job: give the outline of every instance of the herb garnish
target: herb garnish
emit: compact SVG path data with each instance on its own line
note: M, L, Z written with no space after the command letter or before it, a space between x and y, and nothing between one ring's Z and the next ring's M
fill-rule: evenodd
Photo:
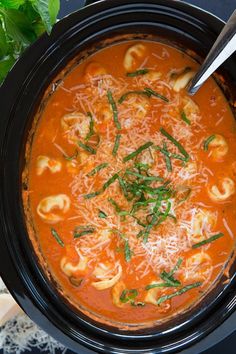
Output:
M104 219L102 218L107 218L107 214L101 210L99 210L98 217Z
M113 232L120 236L123 241L124 239L124 254L126 262L129 262L130 261L132 256L132 252L130 248L128 240L124 234L122 233L117 229L112 229L112 233Z
M78 143L79 147L80 147L91 154L95 154L94 155L96 154L96 150L90 146L81 142L80 140Z
M117 134L115 140L114 146L112 151L112 155L115 156L116 156L117 152L119 148L121 136L120 134Z
M107 189L111 184L115 182L115 180L119 178L119 176L117 173L115 174L109 179L108 180L108 181L104 183L103 187L99 190L95 192L90 193L85 195L84 196L85 199L90 199L99 195Z
M102 188L103 191L105 191L110 185L116 181L116 178L117 180L119 176L117 172L116 174L115 174L105 183L104 184Z
M191 125L191 121L188 119L186 114L184 110L181 112L181 118L186 124Z
M94 127L94 120L92 115L91 112L88 112L87 114L90 119L89 130L89 131L85 139L87 141L95 134Z
M203 147L204 151L208 151L209 144L215 139L215 135L212 135L208 137L204 142Z
M74 238L78 238L88 234L91 234L95 232L95 230L92 226L88 225L82 226L84 225L80 226L79 226L75 228L74 233Z
M109 166L109 164L107 163L103 163L95 167L92 171L87 174L88 177L93 176L100 171L105 168Z
M130 248L128 240L125 240L124 250L125 254L125 258L126 262L129 262L130 261L132 256L132 252Z
M135 299L138 295L138 293L137 289L129 289L131 290L126 289L124 290L123 290L120 296L120 300L122 303L126 303L130 301Z
M86 199L90 199L97 196L101 194L101 193L100 189L99 191L94 192L84 195L85 200Z
M157 305L159 305L169 299L173 298L173 297L181 295L186 292L194 288L199 287L203 284L200 282L195 282L197 283L190 284L186 286L171 294L166 295L161 297L157 300Z
M164 101L167 102L169 102L169 99L162 95L156 92L150 88L146 88L144 89L149 95L149 97L153 96L159 98Z
M193 245L192 246L193 250L194 249L198 248L204 245L212 242L224 236L224 234L223 233L219 233L217 234L216 234L210 237L209 238L202 241Z
M188 161L190 157L189 155L181 144L173 137L163 128L161 128L160 131L162 134L163 135L175 145L184 157L185 157L186 161Z
M121 130L121 126L118 118L118 113L117 106L112 95L112 94L111 90L108 90L107 93L107 97L110 104L113 112L113 116L114 122L118 130Z
M148 142L138 148L137 150L131 153L125 157L123 158L123 162L126 162L134 158L145 150L149 148L149 147L153 145L153 142Z
M13 1L5 0L0 2L0 84L4 79L8 72L18 58L30 44L34 42L46 30L50 34L53 25L56 21L60 6L60 0L15 0Z
M64 247L64 243L61 239L59 235L55 229L53 228L51 228L51 232L52 236L56 239L57 243L62 247Z
M145 69L147 68L143 69L140 69L133 72L130 72L125 75L128 77L134 77L147 74L149 71L149 69Z
M122 104L128 97L129 96L133 94L139 95L143 95L149 98L152 96L159 98L165 101L165 102L169 102L168 98L156 92L150 88L144 88L144 90L137 90L129 91L122 95L118 101L119 104Z
M160 278L170 286L177 287L181 285L181 282L173 277L173 275L179 268L183 261L181 258L177 261L177 263L173 269L169 273L165 271L162 271L161 275L160 273Z
M145 287L145 290L149 290L155 288L171 287L175 287L175 285L173 286L174 285L170 285L170 283L152 283L154 284L150 284Z

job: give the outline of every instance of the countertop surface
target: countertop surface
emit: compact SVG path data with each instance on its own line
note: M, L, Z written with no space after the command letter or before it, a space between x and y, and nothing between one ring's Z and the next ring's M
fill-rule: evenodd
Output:
M214 14L222 19L226 21L229 17L232 12L236 9L236 0L186 0L185 2L198 6ZM200 353L203 354L220 354L224 353L231 354L236 354L236 329L235 332L221 342L207 350ZM85 0L61 0L61 5L60 18L61 18L78 9L84 5ZM84 349L81 346L81 350L77 353L82 354L90 354L95 352ZM40 352L33 348L30 352L25 352L25 354L40 354ZM200 354L199 348L195 348L191 354ZM206 337L205 343L207 348L211 346ZM65 353L70 354L74 353L69 350ZM60 354L60 351L58 351L54 354ZM185 351L181 353L189 353L189 351ZM218 334L216 332L216 337Z

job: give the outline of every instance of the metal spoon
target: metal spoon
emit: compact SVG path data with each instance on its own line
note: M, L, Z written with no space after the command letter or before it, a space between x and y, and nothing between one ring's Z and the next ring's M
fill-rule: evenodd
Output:
M197 73L193 78L190 83L188 89L188 93L191 95L195 94L202 85L218 67L232 55L236 50L236 10L235 10L224 27L213 46L210 51L208 55Z

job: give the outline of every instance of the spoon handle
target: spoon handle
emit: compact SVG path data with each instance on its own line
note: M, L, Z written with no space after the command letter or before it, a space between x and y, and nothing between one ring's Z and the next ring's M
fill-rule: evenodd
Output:
M201 86L219 66L231 56L236 49L236 10L235 10L224 27L210 51L208 55L195 76L192 80L188 88L188 93L191 95L195 94Z

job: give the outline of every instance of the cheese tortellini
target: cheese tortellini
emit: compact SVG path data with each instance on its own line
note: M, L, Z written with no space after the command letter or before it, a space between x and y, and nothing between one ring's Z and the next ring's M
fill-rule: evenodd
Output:
M214 138L209 144L207 149L211 151L211 158L216 161L222 161L224 157L228 152L228 150L229 148L225 138L221 135L220 134L216 134L215 133Z
M217 185L212 185L208 190L208 194L212 201L217 202L223 202L230 198L235 192L235 184L233 180L230 178L226 177L222 179L221 179Z
M79 112L73 112L63 116L61 120L61 125L65 133L68 138L69 142L73 143L77 142L78 138L79 137L86 138L86 137L89 132L90 120L89 116Z
M180 90L185 89L192 78L195 76L196 72L192 70L185 70L181 73L180 74L176 74L172 75L174 76L171 81L171 85L172 85L174 91L176 92L180 92Z
M148 290L146 295L145 298L145 302L148 303L155 305L157 305L157 300L160 295L161 297L161 289L160 287L156 287ZM152 281L150 284L150 285L157 284L161 283L161 281Z
M38 155L37 161L36 172L38 176L42 175L47 169L50 170L51 173L56 173L61 171L62 166L61 162L55 159L50 158L47 156L40 155L39 157Z
M146 48L143 44L139 43L136 44L132 46L126 51L123 63L126 71L129 72L136 69L137 67L137 59L140 59L144 58L146 52Z
M120 301L120 297L122 293L126 288L126 287L123 281L119 281L113 286L112 291L112 299L115 306L119 307L123 307L126 305Z
M107 74L107 72L105 68L100 64L96 62L92 62L88 64L85 70L85 74L87 78L95 77L100 76Z
M75 265L74 266L71 262L70 263L66 257L64 257L61 259L60 266L63 273L70 277L76 273L84 273L85 270L86 272L88 260L87 257L80 258L79 262Z
M116 269L116 273L114 276L114 264L111 263L107 264L99 263L101 264L98 264L93 273L93 274L96 278L101 280L99 280L94 282L92 282L92 286L96 288L98 290L102 290L110 288L116 284L119 280L121 278L122 272L122 268L120 264L119 263Z
M67 195L63 194L57 194L59 195L50 196L45 198L41 200L37 207L37 212L38 214L45 222L53 224L58 222L64 219L63 214L64 214L69 210L70 206L70 199ZM60 214L56 212L59 210Z
M186 281L193 280L203 281L207 280L210 275L211 275L212 267L212 260L209 254L205 252L199 252L187 258L186 263L186 268L185 279Z
M206 237L206 233L212 228L215 226L217 219L216 214L208 210L204 209L200 209L194 216L191 238L194 243L197 243L203 241Z

